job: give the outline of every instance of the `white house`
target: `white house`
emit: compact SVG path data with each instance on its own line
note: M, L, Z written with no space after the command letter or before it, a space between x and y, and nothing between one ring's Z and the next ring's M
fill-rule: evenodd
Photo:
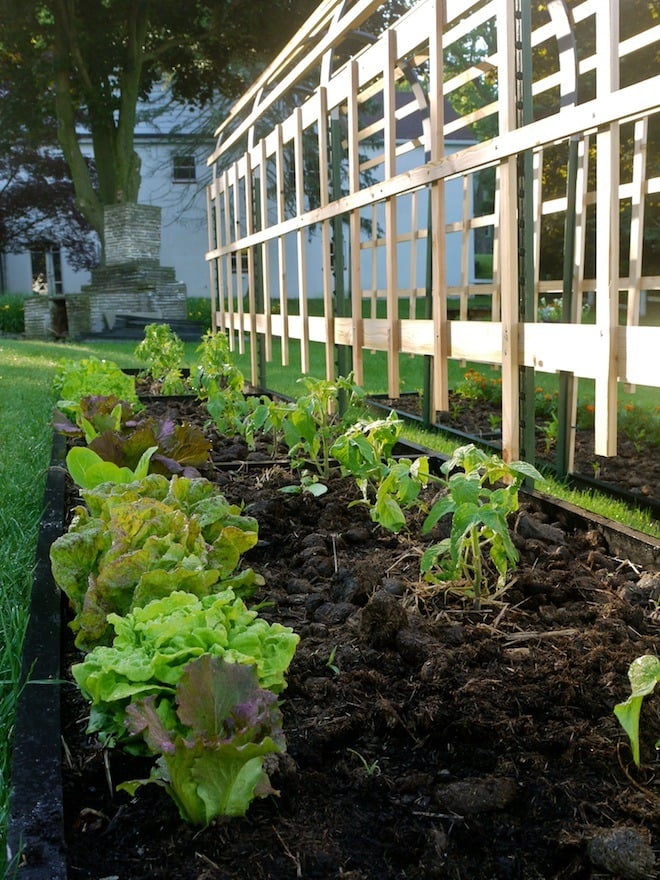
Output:
M134 143L142 161L139 204L160 207L162 219L160 263L174 269L176 280L184 284L189 297L209 297L209 272L205 257L208 246L206 187L212 176L205 162L214 145L213 130L222 111L206 111L172 104L167 92L154 92L151 102L141 108ZM6 292L39 292L57 296L77 293L90 283L90 272L74 270L59 250L2 255L4 285ZM423 287L425 274L424 248L402 252L399 262L399 288ZM373 278L369 285L375 291L385 286L384 252L376 247L372 253L366 248L362 257L364 278ZM422 193L415 207L402 204L400 233L404 234L415 228L425 229L427 221L426 193ZM447 183L446 223L459 221L465 200L459 180ZM447 278L450 286L460 284L462 259L460 236L456 236L456 247L452 247L450 235L447 256ZM309 267L320 266L321 250L318 235L307 242ZM449 153L473 141L469 131L461 130L445 147ZM414 137L422 135L419 115L408 116L408 125L419 128ZM401 171L417 160L410 154L401 158ZM83 152L92 156L91 140L82 135ZM295 272L290 274L291 296L297 296ZM411 131L401 131L398 135L405 140L411 138ZM319 276L317 295L321 296L321 281ZM274 276L270 289L278 287ZM376 217L374 228L383 220ZM469 274L474 279L474 268Z
M173 106L164 92L154 94L153 100L141 110L134 143L142 163L142 181L138 200L140 204L159 206L162 210L161 263L174 268L177 280L185 284L189 296L209 296L209 273L204 257L207 246L206 198L205 188L210 176L205 162L212 142L213 121L209 125L209 116L178 105ZM47 292L52 295L77 293L90 282L90 272L76 271L68 264L65 252L52 251L2 255L5 292ZM91 140L81 135L83 153L92 156Z

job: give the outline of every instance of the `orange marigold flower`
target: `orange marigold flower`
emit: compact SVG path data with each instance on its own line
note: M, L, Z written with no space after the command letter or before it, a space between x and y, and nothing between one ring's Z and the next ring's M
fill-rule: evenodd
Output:
M625 411L628 412L632 412L634 409L634 404L628 403L629 404L625 404Z
M587 404L586 407L586 411L590 413L594 413L595 411L595 406L592 404Z

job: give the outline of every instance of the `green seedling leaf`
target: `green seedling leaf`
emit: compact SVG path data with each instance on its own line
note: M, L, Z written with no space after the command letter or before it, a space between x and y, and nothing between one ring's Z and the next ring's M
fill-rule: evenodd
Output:
M660 659L654 655L643 655L633 661L628 671L628 675L631 686L631 695L626 701L615 705L614 713L629 738L634 762L639 768L640 764L639 729L639 721L643 698L653 693L655 686L660 680Z

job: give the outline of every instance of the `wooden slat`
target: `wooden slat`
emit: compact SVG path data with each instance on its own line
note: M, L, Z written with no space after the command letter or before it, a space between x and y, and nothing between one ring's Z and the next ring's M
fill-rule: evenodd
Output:
M272 360L272 326L271 322L272 302L270 248L268 241L264 241L261 245L262 280L264 304L264 319L263 328L261 332L264 337L264 355L267 361ZM268 187L268 160L264 139L261 143L260 172L261 227L263 229L268 228L269 210Z
M639 325L642 259L644 240L644 229L645 185L648 126L648 118L644 118L635 122L634 133L634 146L632 184L632 198L629 255L629 276L627 314L627 325Z
M256 330L256 288L255 277L254 248L248 248L247 255L248 297L249 313L250 355L251 381L254 386L259 386L259 381L257 357L258 346ZM254 213L253 180L251 165L248 153L246 157L245 180L245 202L244 206L246 231L249 236L254 232Z
M234 310L234 276L231 270L231 252L223 251L224 257L223 262L227 280L227 301L226 308L228 315L228 325L230 350L234 351L235 341ZM223 197L225 225L225 242L229 245L232 241L231 218L230 183L230 179L229 170L224 173Z
M613 122L596 135L597 162L596 173L598 198L596 205L596 321L600 345L597 357L599 366L595 382L595 433L594 452L598 455L616 455L617 423L617 380L615 336L618 320L619 205L616 199L619 177L619 122ZM597 94L601 102L608 103L611 95L618 87L618 7L610 0L598 6L596 14L596 44L600 60L597 69Z
M296 233L297 266L299 311L302 329L300 350L301 358L301 372L307 375L310 371L308 321L308 300L305 244L305 230L300 228ZM296 125L296 131L294 145L296 211L297 215L303 214L305 206L305 193L302 116L299 108L295 111Z
M234 278L236 284L235 288L238 319L238 325L241 330L237 336L239 354L244 354L245 348L243 286L242 250L236 253ZM241 215L242 217L240 194L240 175L239 162L235 162L231 167L233 222L233 228L231 232L231 240L236 241L244 237L241 228Z
M327 379L331 381L335 379L335 339L333 313L333 297L331 255L331 229L329 220L321 221L322 273L322 284L324 311L324 334L325 338L317 341L325 341L325 374ZM327 205L329 200L329 164L328 149L329 137L327 91L322 85L319 90L319 110L318 133L319 165L319 190L321 207ZM314 339L311 328L312 320L310 317L310 339Z
M277 243L279 292L280 314L282 318L282 331L281 360L282 366L289 366L288 321L287 323L288 310L287 265L286 240L283 233L275 236ZM284 223L285 211L285 203L284 178L285 174L284 161L284 146L282 126L276 126L277 141L277 149L275 154L276 166L276 201L278 224L280 230Z
M431 249L432 300L433 328L432 412L448 410L448 344L446 254L446 237L444 233L445 211L445 182L439 179L430 183L431 217L431 240L426 243ZM429 62L430 66L429 87L429 112L431 132L442 132L444 128L443 57L441 36L445 30L446 8L443 0L437 0L432 4L429 16ZM432 163L441 164L444 160L444 138L432 136L432 143L426 147Z
M362 385L364 380L363 355L363 326L361 314L361 260L359 244L361 234L360 213L359 208L354 208L349 215L350 249L349 271L351 290L351 310L353 361L353 380L358 385ZM348 65L351 86L347 97L348 149L348 163L349 193L354 194L359 190L360 184L359 173L358 104L357 100L358 86L358 67L356 61L351 61Z
M500 164L500 254L502 345L502 456L505 461L518 460L520 446L519 427L519 372L518 325L519 321L518 298L518 262L515 256L518 252L517 193L517 168L515 155L507 158ZM515 28L513 4L506 0L498 0L498 15L497 19L499 66L498 81L501 85L500 93L499 118L500 131L504 136L513 130L516 123Z
M400 339L398 309L398 269L396 240L397 236L397 199L393 197L385 201L386 267L387 301L388 371L388 394L393 398L398 397L400 392L399 353L400 347ZM383 79L383 112L385 151L384 173L387 178L396 175L395 141L396 135L394 73L397 61L396 31L390 30L387 34L385 45Z

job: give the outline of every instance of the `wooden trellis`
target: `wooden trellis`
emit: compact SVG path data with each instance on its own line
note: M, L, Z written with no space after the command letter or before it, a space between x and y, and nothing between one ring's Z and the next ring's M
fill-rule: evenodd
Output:
M651 260L649 205L657 225L660 184L660 73L657 66L660 27L638 3L638 25L619 21L625 5L617 0L550 0L533 21L527 22L528 3L511 0L421 0L384 30L376 0L323 0L303 28L234 107L217 132L217 147L209 158L214 177L208 191L209 251L214 326L242 349L249 339L253 383L259 384L257 353L260 343L268 360L279 337L283 363L289 363L291 340L299 340L301 373L308 372L310 343L325 343L326 377L335 377L335 345L350 348L355 382L363 383L363 352L387 351L389 396L399 397L399 354L427 355L431 366L432 411L448 408L447 361L453 359L501 365L503 454L508 460L520 456L520 378L534 370L595 379L595 454L616 454L617 382L660 386L660 327L640 325L640 303L660 295L660 273L644 274ZM542 269L549 228L572 229L569 273L543 278ZM538 322L539 299L569 292L573 310L558 323ZM478 235L492 247L492 277L475 277L474 248ZM487 206L476 213L474 202L484 173L493 183ZM576 158L573 175L555 158L573 145ZM476 296L490 304L474 319L467 308ZM589 301L596 323L581 321L583 302ZM532 311L523 304L530 284L534 303ZM321 314L310 314L310 301L322 302ZM620 261L620 239L629 238L626 255ZM431 317L419 317L422 298ZM468 40L479 57L465 55ZM557 191L557 173L566 185Z

